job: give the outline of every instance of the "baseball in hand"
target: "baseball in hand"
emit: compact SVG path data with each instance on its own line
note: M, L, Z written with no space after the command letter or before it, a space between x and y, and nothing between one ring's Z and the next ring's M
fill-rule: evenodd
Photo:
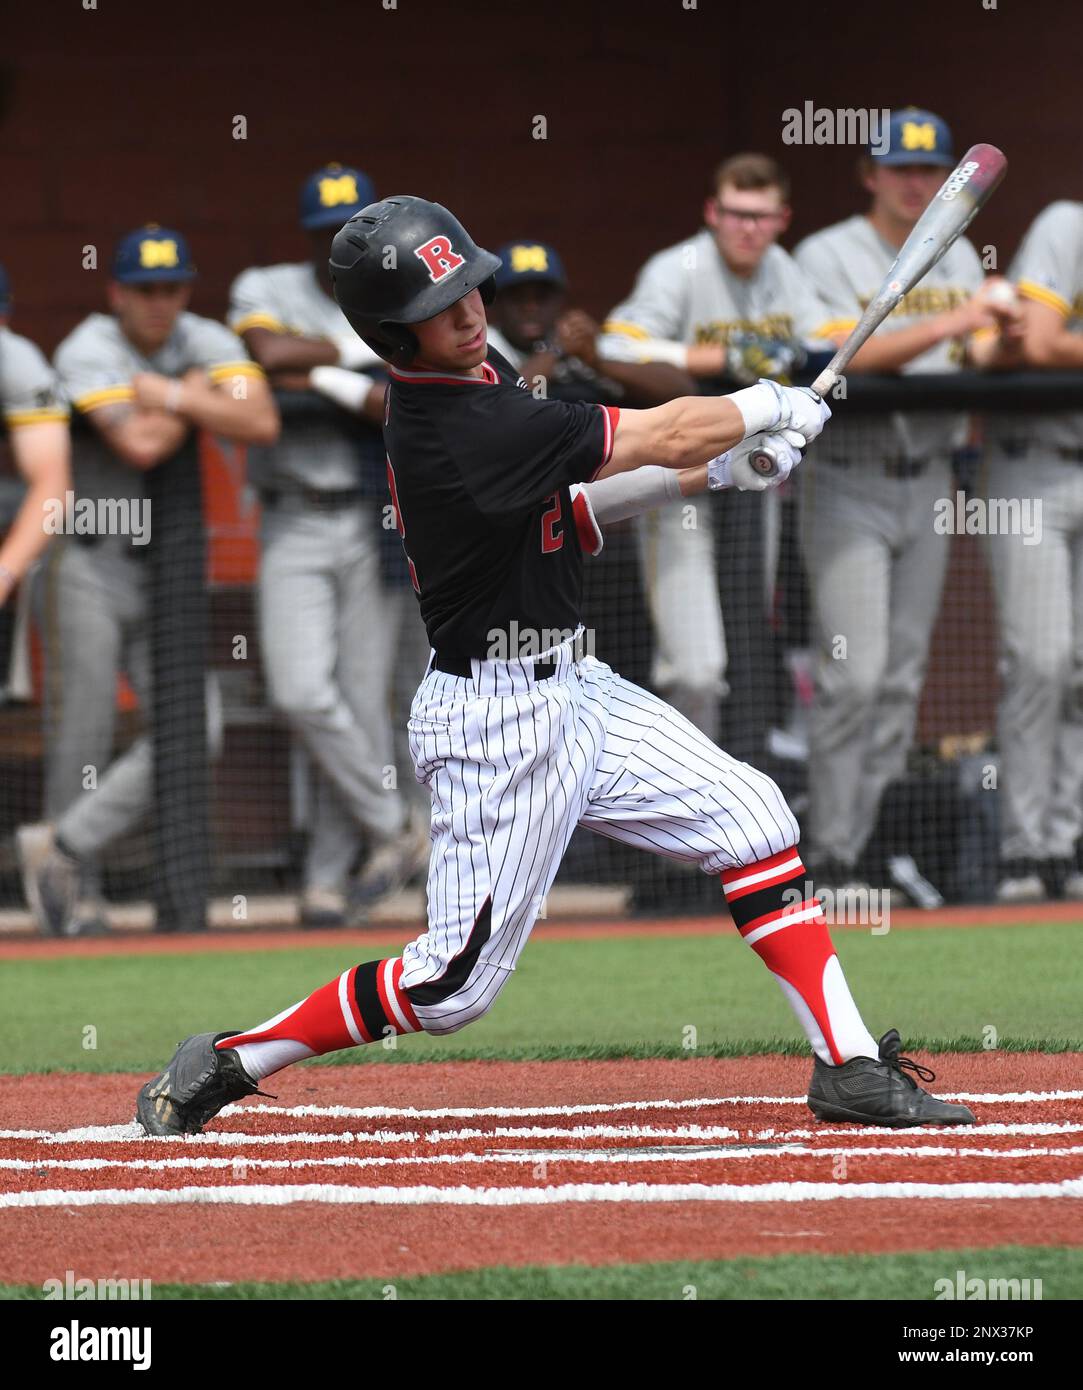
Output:
M990 285L988 291L988 300L990 304L1008 308L1016 303L1016 294L1014 286L1008 280L1001 280Z

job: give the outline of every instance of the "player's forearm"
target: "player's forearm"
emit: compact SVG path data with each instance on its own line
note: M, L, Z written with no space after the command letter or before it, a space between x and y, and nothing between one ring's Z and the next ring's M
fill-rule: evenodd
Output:
M274 331L264 328L252 328L242 336L254 360L269 374L282 371L295 371L306 372L318 365L338 365L340 352L335 344L327 339Z
M889 372L898 370L913 359L951 337L960 336L960 326L950 313L934 316L900 330L874 335L855 354L846 370L853 372Z
M137 408L131 412L114 433L110 441L116 452L132 467L145 471L154 467L179 449L188 432L189 426L186 420L167 411L154 408Z
M231 392L213 386L209 383L189 377L183 382L176 409L193 424L234 442L250 444L273 444L277 438L279 429L278 412L264 383L249 383L250 388L241 398L234 398Z
M678 469L696 466L726 451L746 436L746 422L738 405L731 396L713 397L688 396L675 399L646 413L655 417L654 435L656 442L652 461L664 466Z
M620 384L624 389L628 403L634 407L647 407L666 402L676 398L695 394L696 385L690 374L676 366L663 362L632 363L603 359L598 364L598 370L601 375Z
M0 604L3 603L14 584L23 578L31 566L48 544L51 537L45 528L46 507L55 499L63 499L65 491L71 486L70 473L66 456L57 460L47 473L42 473L31 485L0 548Z
M1024 338L1021 356L1026 365L1046 369L1072 369L1083 367L1083 336L1073 334L1063 329L1051 334L1036 334L1030 331Z

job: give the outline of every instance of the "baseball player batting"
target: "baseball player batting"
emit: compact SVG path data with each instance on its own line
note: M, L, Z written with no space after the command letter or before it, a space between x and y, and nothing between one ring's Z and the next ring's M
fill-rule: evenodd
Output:
M644 411L536 398L487 339L486 308L498 263L443 206L405 195L368 205L337 233L330 258L336 297L352 327L391 364L384 430L391 497L433 652L408 722L416 775L433 797L427 929L397 957L359 963L263 1024L190 1036L137 1097L137 1119L150 1136L195 1133L225 1105L255 1092L263 1078L296 1061L402 1033L451 1034L486 1013L514 970L576 825L717 873L737 929L779 982L816 1055L808 1103L819 1118L891 1126L974 1123L970 1110L935 1099L915 1082L933 1075L902 1056L896 1029L874 1042L852 998L797 849L798 825L770 778L729 756L670 706L577 650L584 543L592 549L590 490L609 508L624 484L644 502L643 467L662 475L707 466L713 484L755 490L782 481L829 418L829 409L810 392L763 381L724 398L684 397ZM770 481L753 471L747 455L769 438L781 465ZM578 508L572 492L582 484L589 501Z

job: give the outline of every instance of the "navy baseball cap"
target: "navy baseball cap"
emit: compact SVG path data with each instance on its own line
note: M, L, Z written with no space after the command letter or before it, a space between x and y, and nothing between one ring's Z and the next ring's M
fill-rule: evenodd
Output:
M6 271L2 265L0 265L0 315L6 316L10 311L11 304L10 283Z
M179 232L153 223L149 223L123 236L115 249L112 266L112 278L123 284L186 282L195 278L196 271L187 242Z
M497 251L501 264L495 273L495 287L498 292L512 285L530 282L548 282L563 288L567 285L566 274L560 256L553 247L543 243L523 240L506 244Z
M357 213L377 200L373 182L366 174L354 168L331 162L305 180L300 193L300 221L303 228L309 231L333 227L336 231Z
M951 132L942 118L926 110L911 107L892 111L890 119L888 151L880 154L870 147L869 153L876 163L886 165L923 164L953 167L956 161L953 153Z

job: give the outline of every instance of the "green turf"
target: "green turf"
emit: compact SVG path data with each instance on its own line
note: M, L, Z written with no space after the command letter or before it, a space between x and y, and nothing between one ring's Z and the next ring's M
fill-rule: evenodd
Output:
M394 1050L379 1046L333 1055L332 1062L401 1061L487 1057L525 1058L724 1055L777 1050L807 1052L781 992L756 957L720 919L719 935L549 939L539 929L490 1014L464 1031L441 1039L420 1035L400 1040ZM374 936L366 950L299 947L295 950L64 958L6 962L0 977L0 1069L7 1072L153 1070L170 1054L177 1040L193 1031L251 1027L327 981L349 964L398 949ZM1083 1049L1076 971L1081 925L1061 924L898 930L879 937L860 931L837 931L835 942L858 1003L874 1034L896 1025L909 1046L978 1050L988 1041L1002 1048Z
M865 1299L936 1300L936 1280L947 1279L955 1285L958 1269L969 1279L1029 1279L1032 1296L1040 1278L1042 1301L1083 1299L1083 1250L1058 1247L1002 1247L985 1249L879 1255L784 1255L726 1260L587 1267L493 1267L467 1272L389 1279L339 1280L316 1283L243 1283L226 1286L162 1284L152 1288L153 1299L324 1299L381 1301L391 1299L524 1300ZM42 1299L39 1286L0 1286L0 1299Z

